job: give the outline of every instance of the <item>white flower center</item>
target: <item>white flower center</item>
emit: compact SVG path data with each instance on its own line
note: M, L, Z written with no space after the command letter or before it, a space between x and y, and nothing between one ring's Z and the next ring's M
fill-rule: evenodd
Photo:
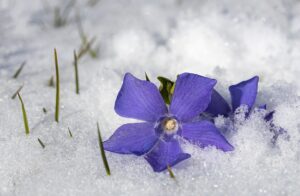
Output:
M162 124L164 131L167 134L172 134L177 132L178 130L178 123L176 119L170 118L168 118L164 120Z

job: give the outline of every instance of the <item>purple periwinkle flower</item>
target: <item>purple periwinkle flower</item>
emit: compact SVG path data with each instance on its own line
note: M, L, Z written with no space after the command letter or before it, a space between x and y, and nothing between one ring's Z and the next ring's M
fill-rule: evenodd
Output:
M229 89L231 97L231 100L232 110L229 105L221 95L215 90L213 90L212 95L211 101L205 112L212 114L213 116L222 115L227 116L232 112L234 113L236 109L243 105L247 107L248 112L247 115L251 110L255 102L257 95L258 86L259 78L258 76L254 76L254 77L249 79L245 81L243 81L235 85L230 86ZM264 118L267 122L271 121L273 119L273 115L275 111L271 111L266 114ZM266 110L267 109L267 105L266 104L259 106L259 108L260 109Z
M231 97L231 109L229 105L221 95L215 90L213 90L212 95L211 101L207 109L206 108L206 112L212 114L213 116L222 115L227 116L232 112L234 113L236 109L243 105L247 107L249 113L252 108L255 102L257 95L259 77L257 76L256 76L248 80L244 81L243 81L235 85L230 86L229 89Z
M215 126L211 121L194 121L192 120L205 110L210 102L213 89L216 83L216 80L189 73L183 73L178 76L170 106L166 105L156 86L152 82L137 79L128 72L124 77L123 84L120 90L115 103L115 109L116 113L123 117L132 118L144 121L144 122L125 124L118 128L110 138L104 142L104 146L105 150L122 154L133 154L139 156L144 155L144 157L152 167L154 171L159 172L165 170L168 166L172 166L190 157L190 154L184 153L181 148L179 138L183 138L188 141L201 147L204 147L212 145L224 151L231 151L233 148Z
M231 97L231 103L232 107L230 108L229 104L225 100L216 90L213 90L212 95L211 101L208 107L205 112L209 113L214 117L220 115L228 116L232 113L234 113L236 109L243 105L246 106L248 111L246 114L247 116L252 109L255 102L257 95L259 76L254 77L249 79L250 80L243 81L235 85L230 86L229 89ZM274 133L274 136L271 143L275 143L279 135L288 133L282 128L276 126L273 122L273 118L275 111L267 112L264 118L265 121L270 123L270 131ZM258 107L258 108L263 110L267 110L267 105L265 104Z

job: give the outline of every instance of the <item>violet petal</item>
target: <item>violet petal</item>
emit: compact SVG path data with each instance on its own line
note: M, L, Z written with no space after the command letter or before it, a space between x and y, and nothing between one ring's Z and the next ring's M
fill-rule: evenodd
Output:
M147 121L154 122L160 117L167 113L167 108L162 97L161 96L157 88L153 83L143 80L139 80L129 73L124 76L123 84L120 90L115 103L115 110L117 114L124 117L133 118Z
M231 110L229 105L223 97L215 90L213 90L211 98L211 101L208 106L205 112L212 114L214 117L220 115L222 115L227 116L230 112Z
M201 147L213 146L224 151L232 151L234 148L225 138L219 131L215 126L214 124L209 121L202 121L198 122L188 123L183 124L182 129L182 134L181 132L182 137L186 139L192 143L197 145Z
M175 84L175 88L173 96L170 107L170 112L174 115L180 120L184 122L190 120L205 110L210 102L213 88L216 84L216 80L204 77L199 75L188 73L184 73L179 75Z
M239 107L242 105L246 105L248 108L248 110L251 110L255 102L257 94L259 77L257 76L254 77L250 79L239 83L235 85L230 86L229 89L231 96L232 102L232 106L234 112L238 107Z
M162 140L159 140L157 144L154 147L145 157L145 158L151 166L155 172L159 172L164 170L167 169L168 164L171 167L184 160L190 158L190 155L186 153L183 153L178 141L175 138L167 142Z
M158 138L155 132L153 123L133 123L131 124L125 124L118 128L114 133L107 141L103 142L105 150L117 153L124 154L134 154L139 156L144 154L148 152L158 140Z

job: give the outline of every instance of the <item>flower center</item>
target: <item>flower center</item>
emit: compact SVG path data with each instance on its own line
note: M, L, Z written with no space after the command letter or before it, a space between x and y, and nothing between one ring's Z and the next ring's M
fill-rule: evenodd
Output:
M172 118L166 118L163 122L162 124L164 132L167 134L172 134L177 132L178 130L178 123L176 119Z

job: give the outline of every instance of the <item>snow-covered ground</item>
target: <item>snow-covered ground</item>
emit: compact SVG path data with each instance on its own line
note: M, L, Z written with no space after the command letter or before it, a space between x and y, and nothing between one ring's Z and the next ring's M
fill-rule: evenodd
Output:
M54 11L55 7L65 8L70 1L30 0L0 0L0 192L0 196L13 195L147 195L300 195L300 188L300 103L299 99L300 91L300 2L296 0L243 1L237 0L159 0L149 1L145 0L125 1L120 0L78 1L71 7L66 25L58 28L53 25ZM226 137L236 147L234 152L224 153L213 148L200 149L189 144L184 145L184 150L193 156L172 168L177 180L170 179L167 172L155 173L143 158L107 153L112 174L109 178L105 172L98 147L96 122L99 121L104 140L108 138L118 126L129 121L118 116L113 109L115 99L121 85L123 76L127 71L143 79L145 71L157 85L156 77L162 75L175 79L177 74L184 72L191 72L216 78L218 82L217 89L229 100L228 86L256 75L260 76L259 91L257 105L267 103L271 110L276 109L274 123L288 131L289 137L280 136L275 146L270 143L272 135L259 112L254 113L246 120L238 119L237 132ZM96 42L94 46L100 48L97 59L86 55L79 62L81 94L75 95L74 69L72 65L74 49L78 50L81 43L75 18L78 13L81 17L83 29L90 38L96 35ZM47 86L49 78L54 74L53 48L57 48L60 67L61 83L61 116L58 125L54 120L55 88ZM11 95L24 83L21 93L26 106L31 132L29 136L25 135L20 103L18 99L12 100ZM28 62L17 79L11 78L23 60ZM227 120L219 116L215 121L220 128ZM42 149L36 138L41 138L46 147ZM69 138L68 127L73 132L73 138ZM47 108L47 113L43 114L43 108Z

